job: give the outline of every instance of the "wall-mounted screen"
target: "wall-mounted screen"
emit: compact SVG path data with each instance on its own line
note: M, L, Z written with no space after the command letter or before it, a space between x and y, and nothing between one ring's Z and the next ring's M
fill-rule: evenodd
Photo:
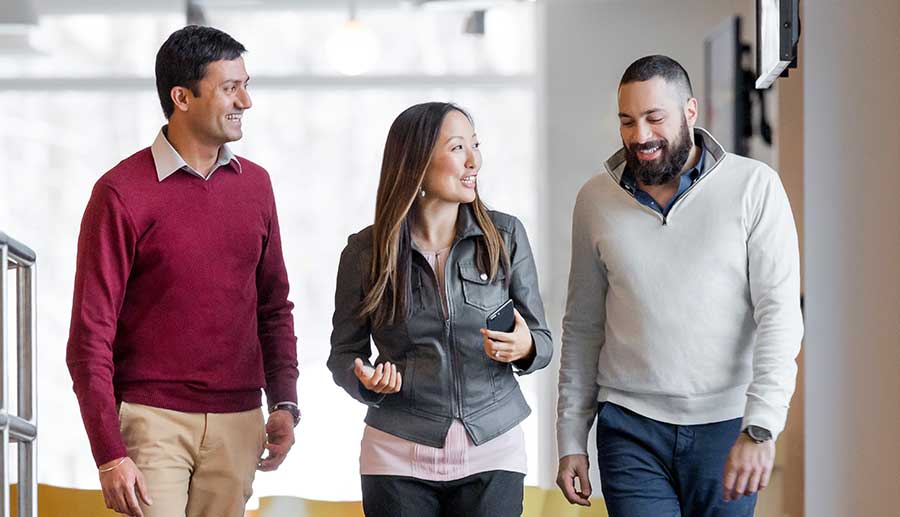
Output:
M755 85L757 89L764 89L770 87L778 77L786 75L788 68L796 67L797 45L799 38L800 25L799 14L799 0L757 0L757 30L756 53L757 77Z

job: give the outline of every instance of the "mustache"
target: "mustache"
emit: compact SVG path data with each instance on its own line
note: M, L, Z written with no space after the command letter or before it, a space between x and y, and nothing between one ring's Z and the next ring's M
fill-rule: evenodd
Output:
M651 149L658 147L661 149L664 149L668 147L668 143L664 140L659 140L655 141L641 143L637 143L631 144L628 148L634 153Z

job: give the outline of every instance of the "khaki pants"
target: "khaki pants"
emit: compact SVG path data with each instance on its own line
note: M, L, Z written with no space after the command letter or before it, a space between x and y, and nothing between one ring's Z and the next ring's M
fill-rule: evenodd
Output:
M153 502L152 506L140 505L145 517L244 517L246 502L252 494L252 483L266 440L264 420L261 409L235 413L186 413L130 403L122 402L119 409L120 429L130 457L141 471Z

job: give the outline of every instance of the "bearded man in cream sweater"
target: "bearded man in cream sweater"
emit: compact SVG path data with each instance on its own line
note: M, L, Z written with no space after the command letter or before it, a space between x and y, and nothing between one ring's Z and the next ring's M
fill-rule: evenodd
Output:
M777 173L761 162L728 153L707 131L695 127L698 109L686 70L670 57L655 55L639 59L627 68L618 88L620 130L623 145L581 189L574 207L571 263L567 307L563 325L557 431L560 462L557 483L571 504L591 505L587 437L596 416L598 459L603 496L611 517L707 516L728 517L753 515L757 492L768 486L775 455L775 441L784 427L789 403L795 387L796 365L803 329L800 307L798 239L789 203Z

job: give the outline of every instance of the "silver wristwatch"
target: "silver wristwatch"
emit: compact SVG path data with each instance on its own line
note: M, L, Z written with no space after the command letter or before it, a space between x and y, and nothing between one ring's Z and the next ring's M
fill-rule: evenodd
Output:
M754 425L750 425L745 428L743 432L749 436L756 444L763 443L772 439L773 438L772 434L769 430L759 426Z
M299 424L301 417L301 413L298 405L292 402L281 402L274 405L269 408L269 412L270 414L276 411L281 410L286 410L292 415L293 419L293 424L295 428Z

